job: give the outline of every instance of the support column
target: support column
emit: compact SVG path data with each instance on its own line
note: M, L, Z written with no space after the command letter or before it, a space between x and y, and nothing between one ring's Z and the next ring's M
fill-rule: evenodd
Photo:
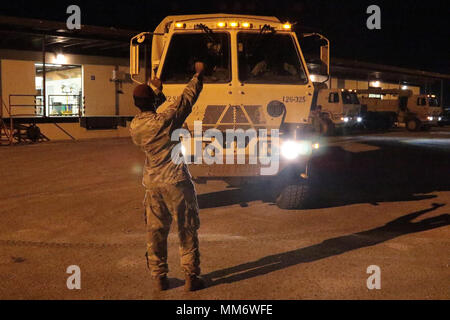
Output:
M43 114L45 118L47 115L47 109L46 104L47 100L46 95L46 43L45 45L46 40L46 36L44 33L42 41L42 52L43 72L43 91L42 89L43 97Z

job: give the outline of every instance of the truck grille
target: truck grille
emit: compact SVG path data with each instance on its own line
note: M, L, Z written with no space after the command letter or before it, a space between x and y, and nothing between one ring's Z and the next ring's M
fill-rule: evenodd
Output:
M218 129L249 128L260 125L266 124L263 107L259 105L236 106L214 105L210 105L206 107L203 119L203 124L208 125L212 125Z

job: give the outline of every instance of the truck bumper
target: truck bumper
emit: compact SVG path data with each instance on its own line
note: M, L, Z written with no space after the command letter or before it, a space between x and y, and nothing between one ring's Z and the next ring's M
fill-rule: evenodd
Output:
M193 164L189 165L189 170L194 180L220 180L228 178L266 178L275 177L287 170L294 170L299 179L301 174L304 174L303 177L307 177L307 169L311 156L296 159L295 161L285 161L280 159L278 166L274 163L271 165L267 165L255 164L257 165L245 164L240 165L238 164L217 164L209 165L203 164L199 165ZM263 174L264 171L269 172L269 174Z

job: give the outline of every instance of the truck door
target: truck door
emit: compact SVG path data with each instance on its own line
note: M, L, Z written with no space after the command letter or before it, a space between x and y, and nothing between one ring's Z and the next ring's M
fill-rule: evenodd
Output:
M342 116L344 115L343 105L338 92L330 92L329 97L328 95L328 100L323 109L323 111L328 113L331 120L338 119Z
M422 96L417 96L419 97L414 97L410 98L410 102L408 106L409 111L414 113L418 119L423 120L425 120L427 115L428 108L427 101L426 97Z

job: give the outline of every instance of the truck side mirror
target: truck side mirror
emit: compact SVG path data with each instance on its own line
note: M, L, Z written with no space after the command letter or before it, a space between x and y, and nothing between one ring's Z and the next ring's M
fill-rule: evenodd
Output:
M131 76L138 75L140 70L139 55L139 44L131 43L130 48L130 74Z
M324 74L325 72L328 77L328 78L324 83L328 81L331 75L330 74L330 41L324 36L319 33L304 33L302 34L303 38L312 37L317 37L324 43L326 44L322 44L320 47L321 73Z
M328 43L327 45L321 46L320 49L320 58L322 62L326 67L327 76L328 75L330 75L330 47Z
M140 73L140 64L141 60L144 60L145 74L145 84L151 78L152 72L152 67L151 63L152 55L152 41L154 35L163 35L149 32L143 32L133 37L130 42L130 73L131 77L134 82L142 84L143 83L134 78L134 76L138 76ZM145 47L141 55L140 46Z

